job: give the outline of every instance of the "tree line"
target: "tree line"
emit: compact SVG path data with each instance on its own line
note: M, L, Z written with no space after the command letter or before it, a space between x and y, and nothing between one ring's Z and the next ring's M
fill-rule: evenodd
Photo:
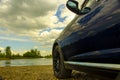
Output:
M5 49L5 51L3 53L0 49L0 58L6 58L11 59L15 59L19 58L17 59L24 58L51 58L53 56L51 55L41 56L41 55L40 51L36 49L32 49L26 52L22 55L18 54L20 53L16 54L13 54L11 50L11 47L9 46L8 45Z

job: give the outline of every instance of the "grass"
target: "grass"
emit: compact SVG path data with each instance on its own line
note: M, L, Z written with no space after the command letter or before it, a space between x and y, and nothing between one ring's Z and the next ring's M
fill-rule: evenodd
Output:
M71 78L67 79L58 79L54 77L52 66L48 65L43 65L45 66L26 66L12 67L0 67L0 75L2 78L2 80L99 80L101 79L97 79L91 76L88 76L87 74L76 71L73 71L72 76Z

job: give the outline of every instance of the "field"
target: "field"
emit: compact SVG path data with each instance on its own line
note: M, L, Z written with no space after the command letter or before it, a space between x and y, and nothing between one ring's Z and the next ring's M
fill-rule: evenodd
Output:
M55 78L53 74L52 67L53 66L46 65L48 66L43 65L45 66L26 66L12 67L0 67L0 80L61 80L56 78ZM63 80L99 80L101 79L97 79L92 76L88 76L87 74L78 72L77 71L73 71L72 76L71 78L67 79L60 79Z

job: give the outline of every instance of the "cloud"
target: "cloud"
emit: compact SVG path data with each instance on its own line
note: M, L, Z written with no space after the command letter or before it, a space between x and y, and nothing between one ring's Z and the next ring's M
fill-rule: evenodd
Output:
M3 51L5 49L2 47L0 47L0 50Z
M6 14L5 12L4 15L8 17L12 16L21 15L32 17L35 17L42 16L46 15L47 11L55 10L57 5L55 0L54 3L52 0L48 1L42 0L33 0L35 1L31 0L7 0L7 1L3 3L1 7L7 6L5 7L9 9L8 10Z
M51 51L46 51L42 50L44 51L40 51L41 55L44 56L52 54Z
M51 0L47 1L48 0L1 0L0 5L0 34L8 35L12 35L19 36L19 37L24 36L28 37L32 40L36 42L41 42L39 43L43 46L40 47L51 47L54 41L58 36L60 33L64 28L72 19L74 17L74 14L68 10L65 6L65 0L54 0L56 1ZM26 41L28 40L24 39L13 37L9 37L1 36L0 39L16 41ZM71 16L72 14L73 16Z
M54 4L52 0L51 1L39 0L33 0L35 1L31 0L10 0L8 1L7 1L1 4L0 7L1 11L0 9L0 22L1 20L0 24L1 24L0 26L2 27L6 27L11 30L13 31L17 31L14 33L19 32L23 32L23 33L27 30L35 29L39 29L47 27L49 25L44 24L44 22L42 22L44 17L49 14L52 14L49 12L55 11L57 4L55 4L56 2L54 1Z
M25 39L21 39L9 37L1 37L0 35L0 40L5 40L9 41L7 40L12 41L18 41L23 42L27 42L29 41Z
M35 41L40 42L42 47L48 46L48 47L52 46L52 45L54 41L58 36L61 32L63 30L61 29L49 29L51 30L47 29L46 29L39 31L39 35L38 32L37 32L31 35L35 35L36 36L31 36L34 42Z

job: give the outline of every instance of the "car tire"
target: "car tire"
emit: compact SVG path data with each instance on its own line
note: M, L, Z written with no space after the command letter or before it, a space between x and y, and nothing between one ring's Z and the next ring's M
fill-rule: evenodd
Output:
M71 74L72 70L66 69L64 65L64 62L63 57L61 53L60 48L57 46L56 46L53 52L53 69L55 77L59 78L60 79L70 78L71 76Z

